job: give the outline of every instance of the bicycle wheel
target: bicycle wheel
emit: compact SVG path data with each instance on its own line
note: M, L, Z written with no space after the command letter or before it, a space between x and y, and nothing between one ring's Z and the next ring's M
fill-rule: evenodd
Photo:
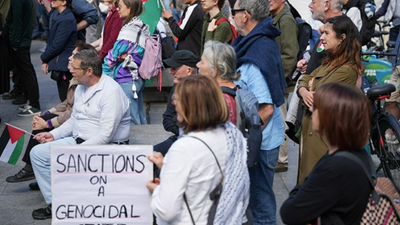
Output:
M386 177L390 178L399 190L400 184L400 123L393 115L385 113L380 119L379 122L379 127L380 135L379 139L380 151L376 152L381 162L380 168L381 166Z

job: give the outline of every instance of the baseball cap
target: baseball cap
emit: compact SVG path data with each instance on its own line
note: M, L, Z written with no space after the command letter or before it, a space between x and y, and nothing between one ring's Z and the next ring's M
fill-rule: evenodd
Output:
M196 64L200 61L199 57L195 55L195 54L188 50L177 50L179 51L175 51L171 57L171 58L164 60L163 61L166 66L167 64L167 67L178 67L184 65L186 65L192 67L196 67Z

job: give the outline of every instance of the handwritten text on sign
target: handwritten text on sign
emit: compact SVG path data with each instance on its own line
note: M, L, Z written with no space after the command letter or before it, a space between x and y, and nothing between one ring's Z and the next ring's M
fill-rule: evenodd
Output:
M147 160L147 155L151 154L153 149L152 146L118 145L86 146L82 145L74 146L51 146L52 207L53 219L52 224L72 224L76 225L93 224L123 225L134 224L144 224L148 225L152 223L152 214L150 206L151 196L146 186L147 181L153 178L153 164Z

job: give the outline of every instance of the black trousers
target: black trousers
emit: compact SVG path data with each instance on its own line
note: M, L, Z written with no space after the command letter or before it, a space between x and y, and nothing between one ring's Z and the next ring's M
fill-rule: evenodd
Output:
M72 79L72 75L70 72L58 71L52 71L52 78L54 74L55 76L53 77L58 77L56 81L57 83L57 85L59 97L62 103L67 97L68 89L70 80Z
M41 144L35 139L32 138L34 137L30 137L25 153L22 159L26 164L31 165L30 153L33 147L39 144ZM46 121L53 118L59 116L55 114L46 114L46 115L39 116ZM42 132L48 132L52 130L50 129L43 129L41 130L33 130L32 133L33 134L35 135Z
M38 83L35 71L33 66L31 62L30 53L30 47L19 47L16 51L11 49L11 56L15 64L15 68L18 74L23 81L25 85L28 96L29 101L31 106L35 108L40 109L39 96L39 90Z

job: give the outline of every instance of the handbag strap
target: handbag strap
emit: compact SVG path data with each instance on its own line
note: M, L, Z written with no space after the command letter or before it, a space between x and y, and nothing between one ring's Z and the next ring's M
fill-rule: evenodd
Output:
M372 159L369 156L369 172L365 164L357 157L353 154L347 151L339 151L333 156L339 156L347 158L355 162L361 167L367 177L368 180L372 188L372 196L375 202L379 202L379 197L374 188L375 186L374 179L375 181L376 177L374 171Z
M221 188L223 185L224 175L222 169L218 160L215 154L212 150L207 143L206 143L201 139L197 137L193 136L187 136L198 140L204 144L210 151L213 155L215 159L220 171L222 176L221 182ZM184 200L189 212L193 225L195 225L195 221L192 213L187 200L186 194L184 192L183 196Z

